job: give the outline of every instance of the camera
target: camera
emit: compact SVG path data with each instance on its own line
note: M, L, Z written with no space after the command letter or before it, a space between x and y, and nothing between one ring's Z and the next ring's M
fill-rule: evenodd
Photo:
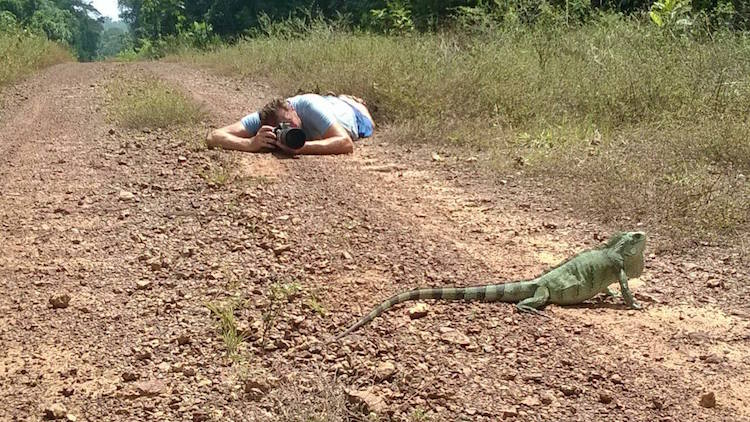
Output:
M306 136L303 130L290 126L288 122L283 122L274 128L274 133L277 139L286 146L292 149L299 149L306 143Z

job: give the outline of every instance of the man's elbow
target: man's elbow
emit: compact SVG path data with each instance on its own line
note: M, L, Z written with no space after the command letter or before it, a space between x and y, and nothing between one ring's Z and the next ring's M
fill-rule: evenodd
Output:
M353 153L354 148L354 144L351 138L347 137L341 142L341 146L340 150L342 154L349 154Z

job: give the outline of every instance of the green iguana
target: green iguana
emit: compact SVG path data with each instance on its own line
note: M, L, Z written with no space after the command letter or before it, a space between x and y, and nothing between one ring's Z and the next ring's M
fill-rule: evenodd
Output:
M567 260L532 280L468 287L442 288L419 288L402 292L387 299L356 323L335 338L340 339L368 323L388 309L403 302L411 300L439 299L448 300L517 302L516 306L520 311L541 314L538 309L549 303L564 305L578 304L601 293L616 296L608 287L618 281L625 302L631 309L642 309L634 299L627 284L629 278L639 277L643 273L646 236L643 232L627 232L615 234L604 246L582 252Z

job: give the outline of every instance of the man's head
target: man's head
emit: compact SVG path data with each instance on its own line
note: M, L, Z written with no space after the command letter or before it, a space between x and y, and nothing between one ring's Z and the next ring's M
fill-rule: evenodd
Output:
M282 122L287 122L293 127L301 128L301 120L291 104L283 98L275 98L264 106L259 112L261 123L262 125L275 126Z

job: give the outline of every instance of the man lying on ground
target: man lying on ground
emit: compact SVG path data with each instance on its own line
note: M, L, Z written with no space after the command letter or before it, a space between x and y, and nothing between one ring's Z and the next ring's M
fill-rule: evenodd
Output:
M280 150L289 154L341 154L353 152L353 140L372 136L374 122L362 99L346 95L334 96L330 95L322 96L315 94L304 94L285 99L277 98L268 103L259 111L246 116L236 123L214 130L207 137L208 146L250 152L267 152ZM286 123L293 127L302 129L307 139L300 149L291 149L278 140L273 130L282 123Z

